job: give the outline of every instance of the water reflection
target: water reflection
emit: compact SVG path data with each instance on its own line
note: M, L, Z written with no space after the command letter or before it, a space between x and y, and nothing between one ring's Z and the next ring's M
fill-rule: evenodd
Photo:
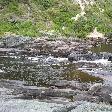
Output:
M97 53L101 52L105 52L112 53L112 44L101 44L100 46L96 46L92 48L92 51Z
M71 80L77 80L83 82L92 82L101 81L101 79L97 77L91 76L86 73L82 72L78 70L76 70L76 66L73 64L65 65L61 66L55 65L50 66L46 65L47 66L41 66L40 63L33 63L28 61L28 60L20 58L3 57L0 57L0 68L6 72L0 76L1 80L2 79L17 80L24 81L29 85L46 86L48 86L45 84L51 80L60 80L64 79Z
M80 82L102 82L103 80L101 78L90 75L87 73L85 73L79 70L74 70L76 71L72 71L68 73L64 74L64 78L68 80L78 80Z

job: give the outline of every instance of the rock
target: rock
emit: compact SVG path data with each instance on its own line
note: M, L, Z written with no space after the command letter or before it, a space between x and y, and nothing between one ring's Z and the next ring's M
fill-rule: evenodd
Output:
M86 102L82 102L82 104L78 106L74 109L69 112L112 112L112 106L110 105L108 105L104 103L97 104L97 103Z
M53 112L69 112L74 109L78 106L82 104L81 102L73 102L75 103L71 103L57 109L54 109Z
M81 93L79 91L75 91L70 89L49 89L45 90L42 94L43 96L47 96L48 98L48 96L53 97L69 97L67 98L74 96L76 96L74 95Z
M8 54L10 55L10 53L21 54L27 52L25 50L21 50L14 48L0 48L0 53L1 55Z
M92 95L96 93L96 92L102 88L102 83L94 83L96 84L92 85L88 91L88 93Z
M65 80L52 80L47 83L47 84L51 86L62 87L63 88L69 86L69 81Z
M107 104L111 104L112 106L112 99L110 95L106 93L105 94L101 94L97 95L99 96L99 101L102 102L106 103Z
M17 90L15 89L13 93L14 94L15 93L19 95L14 98L25 99L32 99L36 98L34 99L39 98L44 98L47 96L42 96L42 92L43 94L44 92L47 88L43 87L36 87L34 88L33 86L33 88L29 86L30 87L27 86L23 87ZM19 92L20 92L20 93L19 94Z
M74 96L82 92L80 91L75 91L71 89L59 89L55 87L45 88L47 87L42 87L28 86L24 86L24 84L20 82L16 82L12 81L13 82L8 81L4 81L6 80L0 82L0 86L1 88L5 88L13 90L12 93L12 95L15 95L15 98L25 99L29 99L36 98L43 99L53 97L63 97L67 98L65 97L69 98Z
M74 57L68 56L68 60L72 63L74 61Z
M48 99L44 99L42 100L41 98L41 101L45 102L50 103L63 104L64 105L69 103L70 101L71 103L71 99L67 98L59 97L49 97Z
M78 94L75 96L74 96L73 100L76 101L83 101L94 102L98 102L96 103L100 102L99 99L99 97L97 96L88 95L87 93L81 93L83 94Z
M98 90L95 94L95 95L99 96L99 100L103 102L108 103L112 105L112 96L111 98L112 91L112 87L111 87L107 85L103 85L101 89Z
M3 43L4 47L14 47L19 46L25 43L26 42L27 42L32 39L28 37L16 36L7 36L3 38L2 38L1 42Z
M40 52L38 53L44 54L42 53L52 54L55 58L56 56L59 57L66 57L71 53L69 52L76 51L82 53L87 53L88 46L88 42L87 45L84 43L86 42L84 42L80 40L81 41L75 41L77 40L72 41L68 39L69 40L65 39L61 39L60 41L60 39L50 40L41 38L37 38L39 39L36 39L29 43L27 43L27 46L25 43L25 49L27 48L31 49L31 48L36 50Z
M69 85L73 90L77 90L76 89L83 91L86 91L90 88L91 84L87 83L82 83L75 81L69 81L70 84Z
M5 73L5 71L0 69L0 73Z
M97 83L93 85L93 87L92 85L88 91L89 94L99 94L97 93L104 94L111 94L112 92L112 87L108 85L105 85L101 83Z
M77 81L73 81L61 80L52 80L50 81L45 84L52 86L54 86L60 88L68 88L66 87L73 89L73 90L86 91L90 88L91 84L87 83L82 83Z
M112 61L112 57L111 55L108 59L108 61Z
M85 52L80 53L79 51L76 51L72 52L69 56L68 54L68 59L70 62L82 60L89 60L87 61L92 60L92 54L90 53L83 53Z
M62 104L51 103L43 102L40 101L40 102L37 100L29 100L15 99L9 99L11 100L7 99L3 100L4 99L0 99L0 112L51 112L55 109L56 105L58 108L58 106L62 106Z
M112 92L112 87L108 85L103 85L102 87L98 92L98 93L107 94L111 94Z
M25 82L21 81L13 80L2 80L4 79L0 80L0 87L3 88L14 89L14 88L18 89L20 86L22 88L24 86Z
M94 96L98 96L99 98L98 97L99 102L104 102L110 104L112 104L112 100L111 95L112 91L112 87L111 87L107 85L102 85L101 83L97 83L92 86L90 88L88 92L89 94Z
M50 65L53 64L58 64L59 63L56 57L55 59L53 56L49 56L45 61L45 63L50 64Z
M90 95L86 93L81 93L83 94L78 94L75 96L74 96L73 100L76 101L85 101L97 103L103 102L107 104L112 104L112 100L110 95L106 94L101 94L93 96L94 95Z

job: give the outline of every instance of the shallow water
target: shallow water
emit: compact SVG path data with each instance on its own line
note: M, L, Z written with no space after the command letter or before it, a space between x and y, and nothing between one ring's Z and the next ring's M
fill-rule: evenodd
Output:
M71 64L69 65L50 65L46 64L46 65L42 63L41 64L37 62L36 63L29 61L26 59L24 59L16 57L17 58L7 57L1 56L0 59L1 64L0 65L1 70L2 70L6 73L2 73L0 78L2 79L17 80L24 81L29 85L46 86L46 83L51 80L64 80L62 79L71 80L78 80L84 82L91 82L89 81L95 82L101 80L100 78L92 76L87 73L85 73L79 70L77 70L76 65Z
M18 82L17 84L22 84L21 81L25 83L25 85L32 86L42 86L47 87L50 85L47 85L49 81L56 80L66 80L71 81L73 80L81 82L107 82L109 81L109 84L112 80L112 63L107 61L106 59L102 60L98 60L92 61L83 60L76 62L72 64L63 64L50 62L52 64L46 63L45 64L45 60L49 57L43 56L38 58L38 59L34 57L36 60L35 61L29 58L31 58L31 57L13 54L10 53L10 55L2 54L0 57L0 79L3 79ZM56 108L63 106L63 104L52 103L48 103L44 101L40 102L39 100L27 100L13 99L13 96L9 95L5 95L6 90L7 91L9 92L11 90L8 90L1 88L0 91L3 94L0 94L0 103L1 109L0 107L0 112L16 112L14 111L21 112L28 112L26 111L35 112L51 112ZM103 111L101 107L101 105L105 107L103 109L107 112L111 112L112 109L111 106L106 106L102 104L101 103L99 109L97 104L85 103L84 101L84 104L78 107L74 110L71 112L86 112L89 108L89 111L87 112L91 112L91 108L94 110L95 108L97 112ZM93 51L98 53L103 52L108 52L112 53L111 46L109 45L103 45L92 49L94 50Z
M102 44L98 46L92 48L92 51L97 53L102 52L107 52L112 53L112 43L108 44Z

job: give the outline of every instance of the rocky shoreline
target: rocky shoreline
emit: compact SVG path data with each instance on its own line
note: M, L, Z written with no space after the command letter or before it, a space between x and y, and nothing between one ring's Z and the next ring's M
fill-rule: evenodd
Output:
M97 53L92 52L91 49L92 47L100 45L102 43L107 43L108 41L104 39L90 39L86 40L76 39L71 38L67 39L59 38L60 39L41 38L31 39L33 38L26 38L19 36L8 36L10 37L5 37L0 40L0 50L1 66L2 66L0 74L2 78L0 78L0 88L5 88L6 90L0 92L0 97L6 99L13 99L32 100L37 99L41 102L61 104L66 105L58 109L54 109L53 112L72 112L77 106L82 104L75 102L87 102L96 103L100 105L100 103L104 103L108 105L112 105L112 86L108 84L104 83L104 79L94 76L89 77L86 70L90 70L94 68L102 68L106 66L99 62L94 62L95 60L99 60L103 58L111 63L112 59L112 53L105 52ZM31 80L36 81L40 80L41 86L36 85L32 85L32 86L28 83L25 78L33 79ZM26 82L20 81L19 82L15 77L12 81L11 79L7 80L11 76L16 77L16 74L22 78L20 80L24 79ZM38 76L36 69L42 69L42 75ZM102 71L96 74L100 74L107 73ZM54 72L54 67L58 71ZM4 77L9 77L5 80ZM67 106L68 102L71 105ZM50 71L50 73L46 73ZM111 71L110 74L111 76Z
M91 47L94 46L98 45L102 43L106 43L107 41L107 39L103 38L105 39L83 39L71 38L65 39L67 38L60 38L52 39L51 37L51 39L47 37L37 38L36 39L27 37L17 36L7 36L3 38L1 38L0 43L0 47L2 48L11 48L9 49L7 50L11 51L12 51L12 50L16 52L17 49L21 51L21 52L25 52L29 53L34 56L38 54L39 55L48 55L50 54L54 56L55 57L66 57L73 52L77 53L84 54L88 53L88 49L89 51ZM8 52L5 49L4 49L4 52ZM16 48L14 49L10 49L12 48ZM3 51L3 50L0 50L1 51Z
M40 99L40 101L48 101L53 103L57 103L66 104L68 102L86 101L88 102L101 103L101 102L112 105L112 96L111 98L112 92L112 88L111 86L100 83L90 84L92 83L81 83L74 81L69 81L69 83L71 86L71 88L65 87L67 88L60 89L56 87L56 82L55 85L47 88L48 87L43 87L29 86L25 86L25 84L21 82L11 81L5 80L1 80L0 83L0 88L6 88L10 90L11 91L7 91L6 95L15 95L11 98L18 99L32 99ZM64 84L67 85L68 81L64 81L67 83ZM62 83L63 81L59 81ZM57 84L58 86L58 81ZM60 99L61 97L61 101Z

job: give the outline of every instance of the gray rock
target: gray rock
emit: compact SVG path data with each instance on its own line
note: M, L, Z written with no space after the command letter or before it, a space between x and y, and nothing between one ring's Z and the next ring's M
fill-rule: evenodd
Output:
M83 102L82 104L78 106L74 109L71 111L69 112L112 112L112 106L110 105L108 105L104 103L100 103L100 104L88 102Z
M90 87L88 91L88 93L92 95L96 93L97 91L101 89L103 85L101 84L103 83L96 83Z
M32 39L28 37L18 36L7 36L3 38L2 38L1 42L3 43L4 47L15 47L20 45L24 43L29 41L30 40Z
M112 91L112 87L107 85L103 85L100 83L96 83L98 84L93 84L95 85L91 86L88 92L88 94L95 96L99 96L98 97L99 102L103 102L107 103L112 104L112 100L111 95Z
M98 95L99 97L99 101L102 102L106 103L107 104L111 104L112 106L112 99L110 95L108 94L100 94Z
M47 83L47 84L52 86L61 87L65 87L69 86L69 81L65 80L52 80Z
M75 103L71 103L57 109L53 110L53 112L69 112L74 109L78 106L82 104L81 102L73 102Z
M83 94L79 94L73 97L75 98L72 100L77 101L83 101L94 102L99 103L100 101L99 102L99 97L97 96L88 95L87 93L81 93Z
M48 89L41 94L41 95L46 96L48 96L52 97L50 96L55 97L69 97L67 98L72 97L80 93L80 91L76 91L69 89Z
M98 93L107 94L111 94L112 92L112 87L108 85L103 85L102 87L98 92Z
M77 81L69 81L69 85L73 90L77 89L82 91L86 91L90 88L91 84L87 83L81 83Z

